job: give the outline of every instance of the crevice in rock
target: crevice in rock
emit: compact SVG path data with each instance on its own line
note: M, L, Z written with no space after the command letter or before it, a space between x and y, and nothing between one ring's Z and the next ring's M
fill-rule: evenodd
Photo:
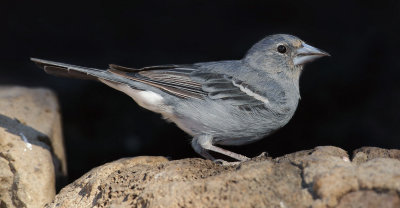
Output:
M0 208L8 208L7 204L2 200L0 200Z
M396 193L400 198L400 193L389 189L375 188L370 189L366 188L360 188L356 190L351 190L344 193L339 196L336 197L338 204L341 202L342 198L349 194L358 192L369 191L373 191L378 194L385 194Z
M13 174L13 183L11 187L11 199L14 206L17 207L25 208L27 207L25 203L18 197L18 192L19 176L13 164L12 163L12 159L8 156L3 153L0 152L0 156L8 161L8 164L10 169Z
M341 201L343 197L344 197L348 194L355 193L353 192L363 191L360 189L356 189L358 190L350 190L346 192L339 195L335 196L336 199L338 204L340 204ZM370 189L366 189L364 190L368 190Z
M310 194L312 196L313 200L315 200L319 198L318 196L313 190L312 184L307 184L305 180L304 173L304 168L301 164L297 164L293 162L290 162L290 164L300 169L301 173L300 172L301 182L301 186L302 188L307 190Z
M92 201L92 206L98 205L98 200L102 198L103 194L102 190L100 186L98 186L97 189L99 192L100 193L96 194Z
M397 193L397 196L398 194L400 198L400 192L394 191L388 188L375 188L369 189L365 188L361 188L357 191L374 191L376 193L381 194L385 194L393 192L393 193Z

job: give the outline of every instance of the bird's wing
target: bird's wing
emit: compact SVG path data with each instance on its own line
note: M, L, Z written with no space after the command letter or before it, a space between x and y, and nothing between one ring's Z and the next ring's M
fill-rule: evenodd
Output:
M114 65L110 65L110 69L108 71L119 76L135 81L143 83L160 89L170 94L183 98L190 98L203 99L207 95L201 88L201 84L192 80L190 77L190 73L191 73L196 69L183 66L173 65L159 66L147 67L139 69L130 68Z
M119 75L131 80L141 82L160 89L170 94L183 98L205 99L207 97L215 100L220 99L232 105L241 106L258 106L263 105L269 102L267 98L263 96L259 93L250 85L225 74L216 73L200 69L192 65L174 65L147 67L140 69L136 69L118 66L114 65L110 65L109 72Z
M231 76L223 74L206 72L207 71L199 71L192 72L191 76L193 80L194 79L202 83L202 90L207 92L207 96L211 99L220 99L230 103L232 105L247 107L254 106L262 106L270 101L260 93L252 86L246 83Z
M45 60L32 58L33 61L50 74L61 76L65 76L84 79L104 79L113 82L130 85L131 87L135 87L130 80L146 84L152 86L177 97L184 98L205 99L207 98L216 100L220 99L232 105L246 107L261 106L269 102L267 98L260 93L255 88L244 82L227 75L206 70L194 65L174 65L154 66L137 69L114 65L110 65L109 70L102 70L93 68L83 67L67 64Z

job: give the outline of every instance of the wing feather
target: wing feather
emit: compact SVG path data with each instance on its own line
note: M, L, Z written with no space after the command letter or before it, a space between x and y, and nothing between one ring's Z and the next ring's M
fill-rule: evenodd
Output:
M149 77L144 76L138 73L129 73L113 69L109 69L109 72L113 73L131 80L143 83L160 89L166 92L179 97L184 98L191 98L202 99L204 95L206 95L204 92L198 89L192 87L188 87L187 88L188 84L184 84L177 82L169 82L168 78L164 80L160 79L152 79Z
M170 94L183 98L188 98L203 99L207 98L216 100L219 99L234 106L245 106L249 107L254 106L264 106L266 99L261 99L260 95L253 93L252 95L252 87L242 81L236 80L230 76L202 70L194 67L186 66L168 65L163 68L162 66L148 67L140 69L135 69L113 65L109 65L112 66L108 71L112 73L117 74L131 80L141 82L160 89Z

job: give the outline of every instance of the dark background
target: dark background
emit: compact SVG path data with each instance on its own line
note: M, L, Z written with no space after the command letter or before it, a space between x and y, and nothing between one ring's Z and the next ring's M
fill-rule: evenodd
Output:
M253 44L268 34L285 33L297 35L308 43L331 53L332 57L321 59L306 66L300 82L302 98L295 116L284 128L260 142L230 149L249 156L255 156L266 150L273 157L321 145L335 145L350 151L363 146L375 146L385 148L400 148L400 97L399 26L400 1L338 1L324 2L315 0L303 1L148 1L78 1L15 1L2 4L0 15L1 28L0 32L0 84L5 85L18 85L50 88L56 92L60 100L69 172L71 181L94 167L119 158L141 155L160 155L175 159L197 157L190 145L190 137L176 127L161 120L159 115L140 108L127 96L100 83L55 77L46 74L29 61L29 57L34 57L105 69L109 63L137 67L162 64L178 64L233 59L240 59Z

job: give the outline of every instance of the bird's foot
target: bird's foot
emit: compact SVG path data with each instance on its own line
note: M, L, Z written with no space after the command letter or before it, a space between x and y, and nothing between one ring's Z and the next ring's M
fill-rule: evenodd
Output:
M266 152L262 152L261 154L255 157L256 158L267 158L268 157L268 153Z

